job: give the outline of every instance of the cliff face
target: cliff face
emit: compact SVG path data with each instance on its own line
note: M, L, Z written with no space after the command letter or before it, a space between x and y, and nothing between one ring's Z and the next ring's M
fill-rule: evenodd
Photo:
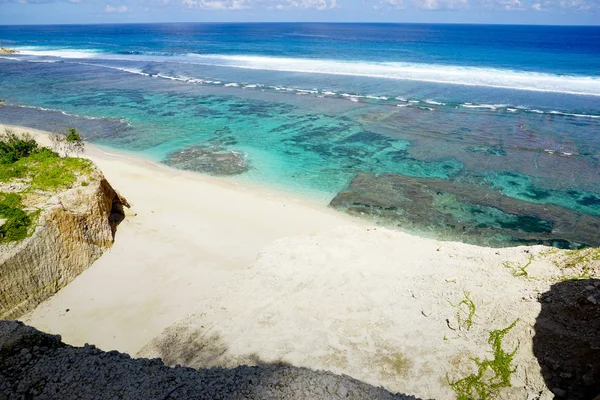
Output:
M29 237L16 243L0 245L0 318L14 319L29 311L70 282L97 259L112 245L116 226L123 218L123 204L127 205L106 180L100 171L94 167L86 185L78 185L48 198L42 206L34 233Z

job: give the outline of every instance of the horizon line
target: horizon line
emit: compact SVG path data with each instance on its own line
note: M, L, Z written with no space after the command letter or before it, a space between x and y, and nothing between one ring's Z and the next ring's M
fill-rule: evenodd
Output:
M66 24L62 23L22 24L0 24L0 27L19 26L79 26L102 25L140 25L163 24L205 24L207 25L228 24L232 25L237 24L329 24L334 25L355 24L402 25L461 25L484 26L526 26L549 27L590 27L595 28L600 27L600 23L595 25L577 24L549 24L545 23L541 24L530 23L526 24L522 23L489 23L467 22L408 22L360 21L263 21L168 21L162 21L160 22L105 22L83 23L72 23Z

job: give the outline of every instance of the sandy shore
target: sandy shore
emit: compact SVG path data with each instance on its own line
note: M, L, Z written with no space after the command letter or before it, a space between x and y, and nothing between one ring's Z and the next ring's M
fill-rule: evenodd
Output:
M136 216L127 218L119 227L114 247L78 278L23 319L43 331L61 334L66 342L77 345L90 342L105 350L114 349L144 356L160 356L169 363L200 367L212 365L234 366L240 363L280 362L341 373L399 392L438 399L454 398L445 376L455 379L473 371L472 356L485 357L490 349L487 340L491 330L505 328L519 317L519 322L505 340L508 349L518 346L512 387L505 398L528 398L528 393L536 393L537 398L552 398L541 377L540 368L532 352L532 327L541 308L536 299L560 272L549 262L538 256L528 270L528 278L517 277L502 263L509 261L522 264L546 250L542 247L495 249L427 239L372 226L312 202L262 188L237 185L229 181L176 170L88 145L85 154L101 168L110 183L131 202ZM469 294L476 308L471 329L459 326L457 305ZM30 129L13 128L30 132L44 142L46 134Z
M223 284L237 271L249 267L263 247L282 237L313 232L332 226L355 225L359 222L310 201L276 192L241 186L229 181L173 169L87 144L85 156L97 164L113 187L126 197L137 216L128 218L119 226L114 246L86 272L24 319L42 330L61 334L66 342L78 345L90 342L104 349L118 349L132 354L176 320L195 310L195 304L216 287ZM50 145L46 132L10 126L16 132L25 131L33 134L40 143ZM8 126L0 125L0 131Z

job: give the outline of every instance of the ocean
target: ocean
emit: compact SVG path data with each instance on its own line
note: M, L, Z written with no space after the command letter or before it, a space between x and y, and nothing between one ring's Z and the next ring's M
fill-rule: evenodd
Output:
M20 53L0 57L1 122L48 130L76 127L93 143L126 151L176 167L274 187L328 204L333 198L340 209L425 235L490 245L540 243L572 248L598 244L597 223L600 213L600 27L392 24L178 24L34 26L0 26L0 43ZM567 230L590 230L583 238L559 232ZM585 227L573 227L584 219Z

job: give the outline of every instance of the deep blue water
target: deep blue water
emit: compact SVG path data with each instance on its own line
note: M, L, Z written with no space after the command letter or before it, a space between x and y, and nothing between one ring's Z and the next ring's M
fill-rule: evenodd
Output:
M420 177L435 177L486 186L523 201L562 205L576 211L600 216L600 202L583 200L600 198L600 27L571 27L387 24L150 24L144 25L36 26L0 26L0 43L20 50L20 54L0 57L0 97L8 104L0 110L0 122L57 130L71 125L79 128L93 141L164 162L170 153L198 145L238 153L251 168L234 179L259 182L327 200L346 187L356 172L396 173Z
M417 63L504 69L567 75L596 76L600 70L600 27L513 26L487 25L359 24L314 24L146 24L124 25L38 26L0 26L0 40L6 43L44 48L91 50L122 55L184 55L188 54L207 55L246 55L353 61Z

